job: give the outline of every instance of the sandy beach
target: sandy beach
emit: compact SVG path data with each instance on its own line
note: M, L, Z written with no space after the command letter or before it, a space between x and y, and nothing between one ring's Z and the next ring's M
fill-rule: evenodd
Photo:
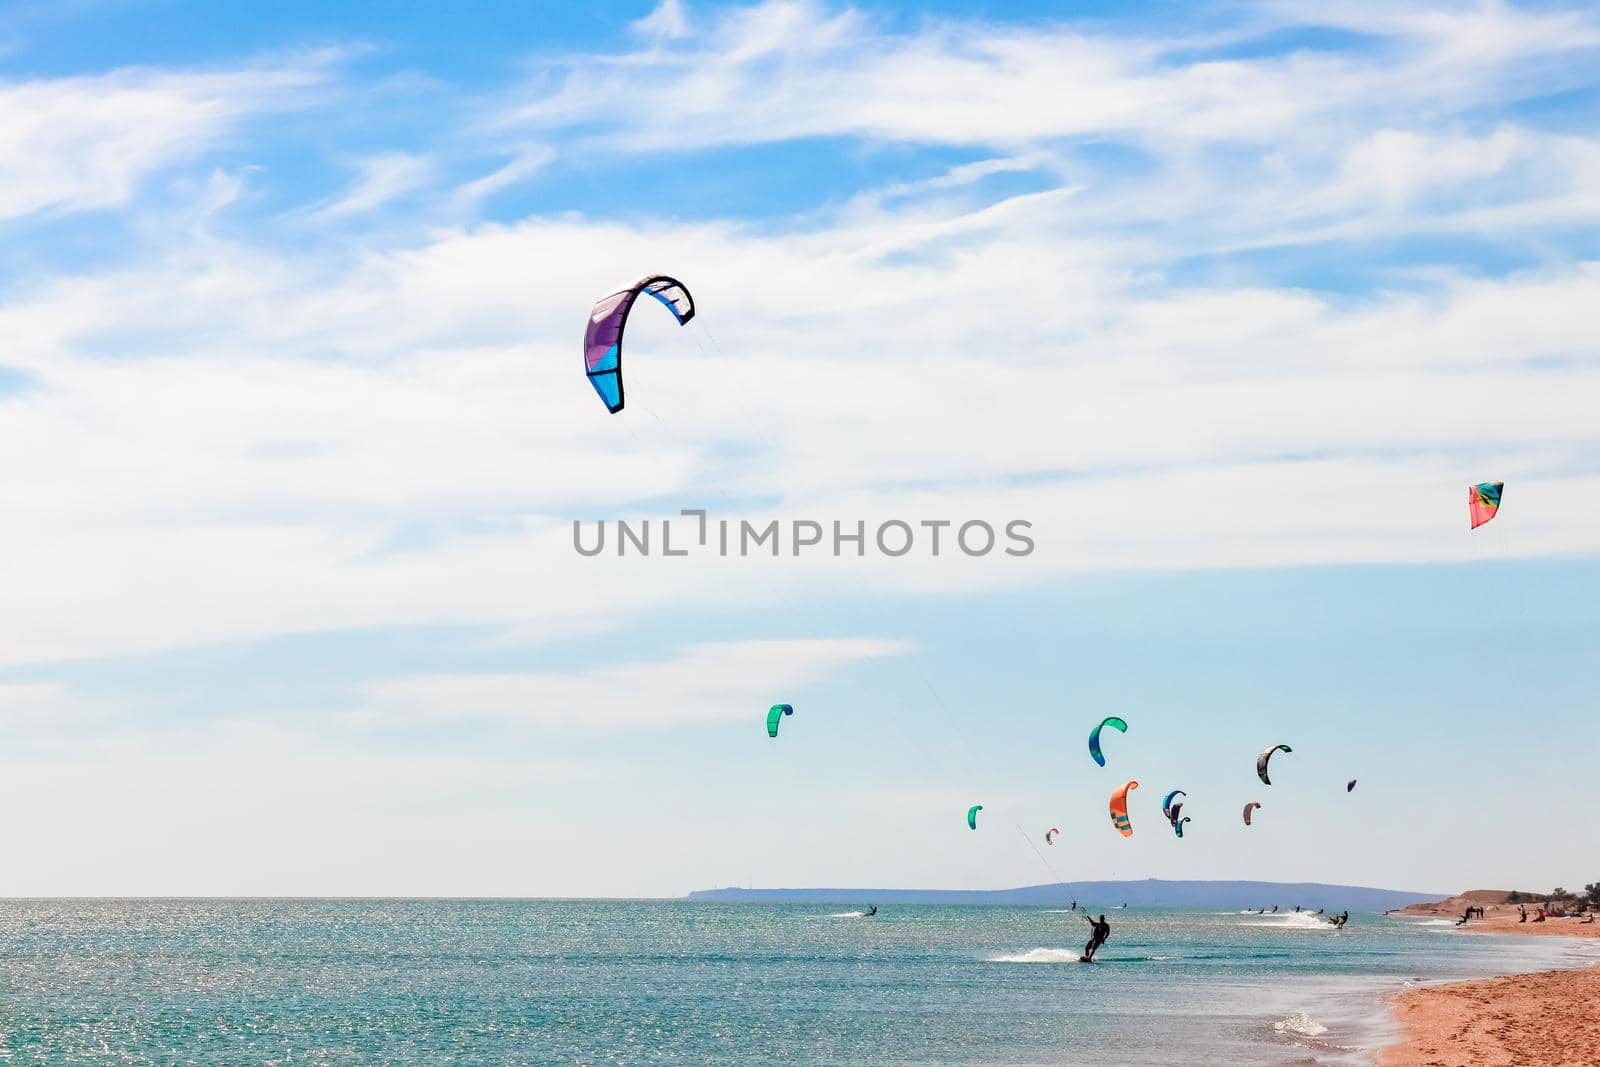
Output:
M1416 989L1394 996L1392 1009L1402 1031L1401 1041L1379 1053L1381 1067L1455 1067L1459 1065L1591 1065L1600 1063L1600 1018L1591 1007L1600 996L1600 967L1516 975ZM1555 918L1540 922L1521 922L1517 905L1472 898L1470 894L1437 903L1408 906L1402 914L1458 917L1469 904L1484 907L1484 918L1471 920L1464 932L1537 936L1600 937L1600 923L1587 923L1575 918Z
M1399 910L1399 915L1459 919L1468 906L1481 907L1485 917L1471 919L1462 929L1468 933L1506 933L1535 936L1600 937L1600 920L1589 922L1577 917L1551 917L1542 922L1533 921L1539 905L1526 905L1528 921L1522 922L1519 905L1504 902L1505 894L1492 891L1477 891L1449 898L1436 903L1414 904Z
M1406 992L1393 998L1393 1009L1404 1033L1401 1042L1380 1052L1380 1067L1455 1067L1459 1065L1592 1065L1600 1063L1600 1020L1592 1006L1600 995L1600 968L1545 972L1445 985Z

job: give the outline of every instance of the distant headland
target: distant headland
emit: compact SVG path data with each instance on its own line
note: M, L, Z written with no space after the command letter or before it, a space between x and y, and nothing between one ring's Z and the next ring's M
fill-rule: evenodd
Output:
M925 904L1010 906L1059 905L1075 899L1085 906L1184 907L1266 908L1336 908L1357 911L1380 911L1437 900L1444 894L1318 883L1291 883L1248 881L1191 881L1151 879L1134 881L1090 881L1057 883L996 890L956 890L868 888L719 888L688 893L689 900L756 903L850 903L870 900L882 904Z

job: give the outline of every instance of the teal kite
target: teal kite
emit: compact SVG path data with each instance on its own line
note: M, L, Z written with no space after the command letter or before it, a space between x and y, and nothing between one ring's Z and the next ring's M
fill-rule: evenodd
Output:
M983 809L983 805L979 804L969 808L967 815L967 823L970 830L976 830L976 825L977 813Z
M1089 749L1092 757L1099 766L1104 767L1106 762L1100 746L1100 733L1104 727L1109 726L1120 732L1127 732L1128 724L1121 718L1113 716L1106 718L1092 730L1089 736Z
M779 726L782 717L793 714L792 704L775 704L769 710L766 721L767 731L770 738L777 738Z

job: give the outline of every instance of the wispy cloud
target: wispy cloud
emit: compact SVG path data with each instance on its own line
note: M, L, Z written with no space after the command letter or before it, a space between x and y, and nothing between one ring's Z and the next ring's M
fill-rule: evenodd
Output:
M1270 28L1331 26L1281 9L1255 9L1233 35L942 21L894 32L861 12L781 2L731 10L660 8L635 52L574 58L554 91L520 88L463 181L456 145L370 151L354 186L300 215L309 239L286 248L241 218L274 172L190 183L201 221L179 233L153 226L134 265L37 278L0 306L1 362L30 387L0 394L0 558L26 563L5 581L14 611L0 617L0 658L23 663L334 627L483 623L541 635L575 623L593 632L696 588L713 604L766 602L803 583L820 592L885 586L982 589L1094 570L1456 559L1461 487L1480 477L1515 476L1521 535L1502 550L1529 555L1593 551L1598 438L1587 399L1600 389L1600 275L1575 236L1600 218L1600 141L1523 105L1542 84L1594 88L1589 15L1499 7L1339 15L1374 47L1230 52ZM575 567L567 523L709 501L748 515L1013 512L1036 522L1041 549L1021 565L872 570L798 566L732 586L707 565ZM462 223L502 190L538 182L574 151L598 169L613 149L683 152L818 135L971 145L981 157L908 174L878 170L832 208L754 221L612 213L608 196L581 212ZM630 329L630 411L604 418L576 367L574 332L595 295L658 263L691 281L702 310L683 331L642 313ZM211 99L182 76L124 72L48 85L113 115L125 86L182 85L177 99ZM156 159L174 159L255 106L243 73L218 105L176 125ZM1366 501L1360 537L1339 527L1316 502L1341 486ZM1502 241L1517 267L1486 267L1431 238ZM313 72L277 72L271 101L296 100ZM361 241L334 240L359 213L386 223ZM1293 247L1301 258L1253 263L1245 252ZM1361 242L1404 244L1403 263L1389 263ZM1360 277L1318 289L1329 270ZM637 109L641 92L674 106ZM661 32L692 16L695 34Z
M56 683L0 683L0 726L9 726L52 715L64 709L67 701L66 687Z
M421 718L492 718L610 729L746 717L762 713L778 694L786 694L821 680L850 663L904 654L912 647L903 642L858 638L745 641L691 646L669 661L625 664L578 674L458 675L399 678L376 683L369 688L372 706L362 717L374 723Z
M661 0L650 14L631 23L630 27L634 32L646 37L660 39L671 39L680 38L688 34L690 27L689 15L685 6L680 0Z
M579 126L608 133L620 149L686 150L711 145L840 135L941 144L1024 145L1065 137L1121 136L1169 146L1238 141L1258 144L1338 135L1342 124L1392 122L1425 106L1458 114L1485 101L1546 93L1555 85L1589 84L1600 25L1576 12L1543 13L1494 5L1466 9L1445 6L1346 20L1372 36L1371 47L1358 51L1297 50L1242 58L1205 56L1205 36L1089 31L1062 24L1013 26L957 21L932 22L911 33L891 33L856 11L834 11L808 0L777 0L718 13L694 36L669 49L656 42L636 53L576 59L558 90L508 104L504 122L542 128ZM1330 20L1280 8L1260 10L1249 30L1258 33L1329 25ZM670 103L644 110L632 105L642 97Z
M251 115L312 105L312 90L328 81L330 57L323 54L304 63L226 71L185 73L150 69L128 69L92 76L0 82L0 157L7 161L0 173L0 221L41 211L66 212L108 208L128 203L144 178L191 159L215 145Z
M332 201L313 210L312 217L319 220L333 220L371 212L428 185L435 175L434 164L427 158L405 153L386 153L356 161L357 178L352 185Z

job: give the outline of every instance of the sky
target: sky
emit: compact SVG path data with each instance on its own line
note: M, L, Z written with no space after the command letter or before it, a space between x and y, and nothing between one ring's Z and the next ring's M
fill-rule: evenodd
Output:
M1600 878L1591 782L1600 741L1600 15L1578 4L1183 4L488 3L465 15L426 5L280 3L270 12L198 4L84 0L58 5L0 4L0 770L0 894L658 896L723 885L996 888L1064 879L1233 878L1343 882L1421 891L1577 885ZM684 280L698 308L687 327L644 305L627 327L627 409L609 416L581 374L580 333L596 298L658 271ZM779 553L661 555L661 523L680 546L696 523L681 510L784 532ZM974 522L1023 523L1032 551L968 556L947 539ZM795 521L869 530L862 557L790 548ZM1469 532L1465 488L1506 482L1500 517ZM1160 820L1159 796L1182 787L1193 819L1180 842ZM1105 798L1132 778L1134 837L1113 832ZM617 521L653 525L654 553L616 555ZM1129 721L1097 768L1084 739L1106 714ZM871 532L897 519L917 537L903 557L877 550ZM607 552L577 553L573 524L611 527ZM1254 777L1255 754L1281 741L1270 788ZM773 702L795 705L775 741L762 728Z

